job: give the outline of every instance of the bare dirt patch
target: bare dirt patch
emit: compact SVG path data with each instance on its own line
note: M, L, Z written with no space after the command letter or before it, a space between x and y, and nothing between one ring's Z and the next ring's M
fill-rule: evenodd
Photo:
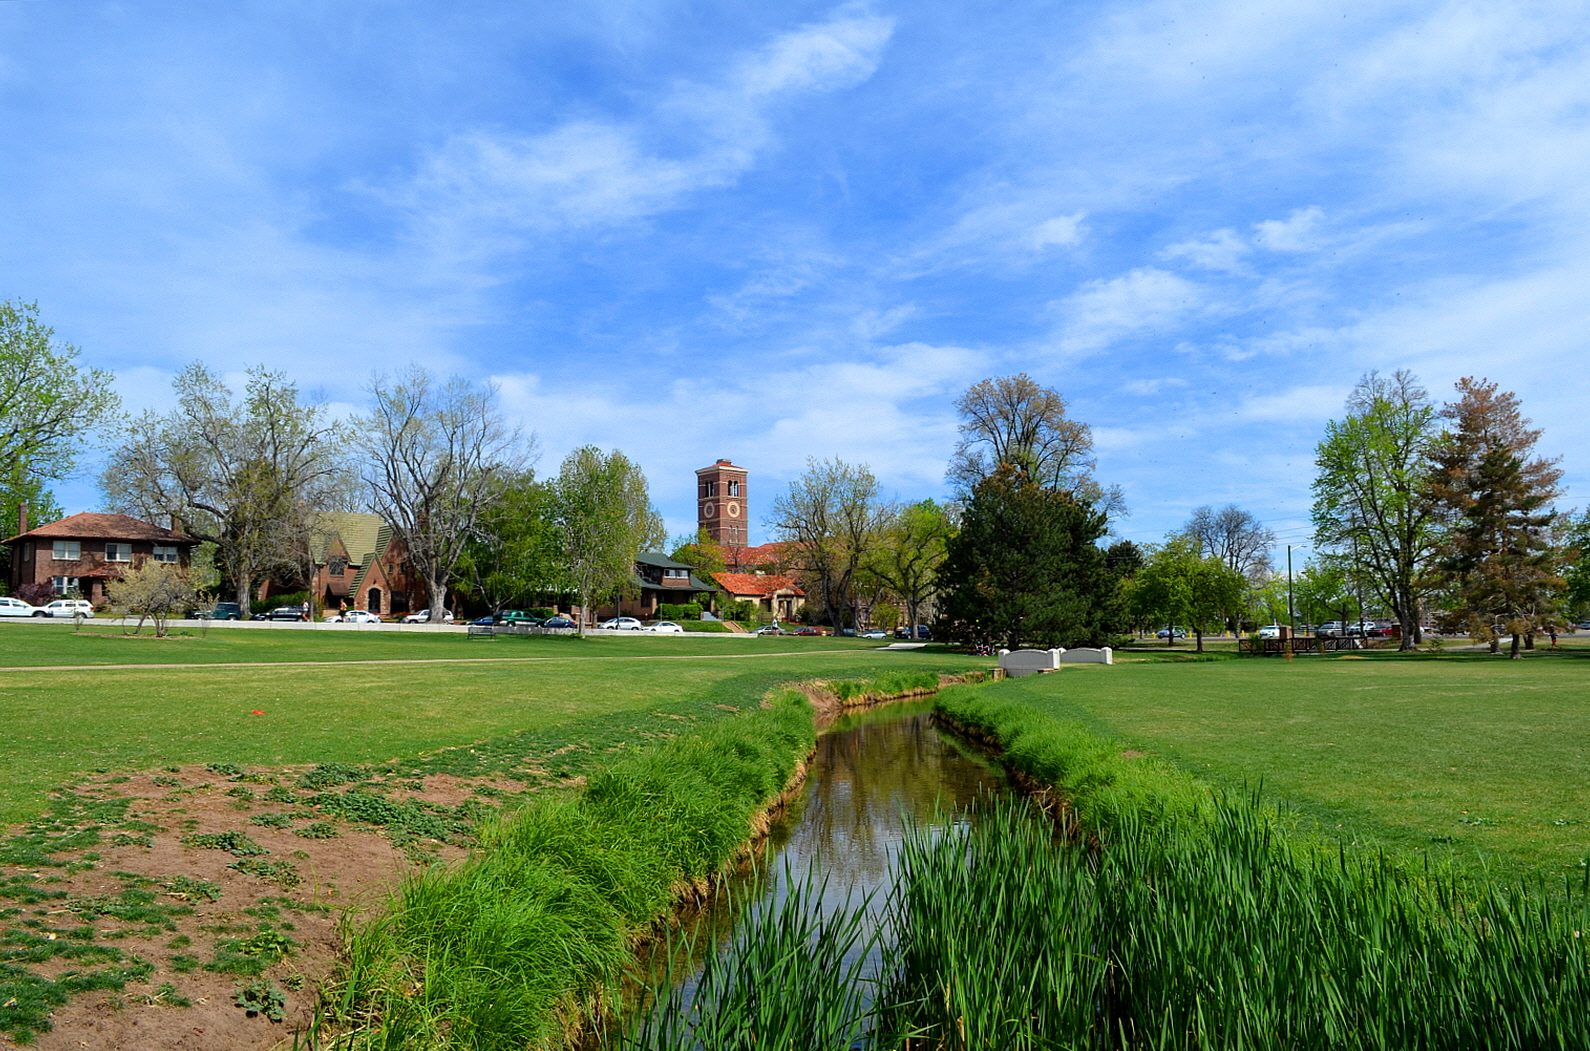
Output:
M473 825L499 802L526 791L522 782L439 774L367 780L353 768L285 768L264 772L217 766L95 778L55 794L50 814L0 843L0 1046L29 1045L48 1051L274 1048L310 1026L321 989L332 975L343 943L340 925L381 906L412 868L460 858L473 842Z

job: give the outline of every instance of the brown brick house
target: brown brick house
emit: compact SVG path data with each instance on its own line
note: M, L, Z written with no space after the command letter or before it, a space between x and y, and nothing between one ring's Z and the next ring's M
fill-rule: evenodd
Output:
M24 510L19 534L4 541L11 553L9 585L13 591L27 583L51 584L58 596L75 592L97 606L105 601L105 581L118 578L123 570L152 559L188 567L192 550L200 541L184 534L120 514L80 513L28 531Z
M772 614L776 620L793 620L805 603L805 593L792 577L780 574L719 572L712 576L732 601L753 601L761 612Z
M424 603L429 599L414 578L406 547L396 531L378 515L348 512L318 512L313 533L315 574L312 588L325 609L335 610L345 605L350 609L364 609L382 616L410 611L412 596Z

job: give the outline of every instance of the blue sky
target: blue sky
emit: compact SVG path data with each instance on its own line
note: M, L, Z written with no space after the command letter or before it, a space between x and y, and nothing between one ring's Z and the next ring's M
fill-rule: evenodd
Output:
M417 363L500 384L504 407L540 438L544 472L580 443L622 449L641 463L673 533L693 526L693 470L723 455L750 469L753 525L810 455L866 462L899 498L942 496L957 394L982 377L1023 371L1060 390L1096 437L1100 480L1123 486L1131 511L1119 534L1154 541L1202 504L1236 503L1305 544L1313 447L1364 370L1410 368L1443 400L1461 375L1487 376L1516 392L1566 470L1567 506L1586 503L1590 438L1590 20L1582 3L1229 2L587 3L6 0L0 13L0 297L29 299L87 363L112 370L128 408L167 407L172 374L194 359L233 373L263 362L352 412L373 370ZM92 465L57 491L68 512L97 507Z

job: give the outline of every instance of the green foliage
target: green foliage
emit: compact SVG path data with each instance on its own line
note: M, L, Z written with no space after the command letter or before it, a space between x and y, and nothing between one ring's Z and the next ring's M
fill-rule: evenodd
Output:
M1246 604L1248 586L1245 576L1217 557L1199 557L1196 541L1177 536L1156 550L1137 574L1127 590L1128 599L1138 622L1189 627L1199 633L1198 644L1202 650L1202 633L1219 628L1226 620L1239 616Z
M322 763L302 775L297 782L298 787L305 789L322 789L364 780L370 775L366 767L336 763ZM290 797L287 801L296 801L296 797Z
M1563 547L1564 578L1566 589L1563 599L1564 610L1574 619L1590 618L1590 507L1586 507L1577 520L1569 519L1565 533Z
M701 604L692 602L679 604L659 603L657 610L657 619L678 621L683 620L699 620L703 608Z
M723 546L714 540L706 528L700 528L695 535L686 541L676 543L669 557L690 566L698 574L713 574L725 571L727 567L727 555Z
M224 850L238 857L246 857L269 854L268 850L261 846L245 833L233 830L218 833L198 833L185 836L181 839L184 845L202 848Z
M458 577L472 581L478 593L493 611L520 606L533 596L567 591L568 583L559 556L561 541L554 515L555 493L550 483L536 481L532 470L505 476L481 513L479 526L470 536L456 570Z
M630 581L638 552L661 544L662 521L651 505L645 477L639 466L617 450L608 455L592 445L573 450L564 460L555 484L554 516L558 525L571 589L582 608L591 609L599 598L610 596Z
M289 888L299 885L303 880L293 863L286 861L267 861L250 857L228 864L228 868L271 882L276 883L285 888Z
M293 820L284 813L276 812L266 812L250 816L250 823L258 826L276 829L287 829L293 826Z
M310 839L325 839L338 837L339 833L335 825L322 821L316 821L295 830L295 835Z
M214 901L220 899L222 892L220 886L212 882L193 878L183 875L167 880L164 885L170 894L183 900L196 900L201 898L207 901Z
M1117 573L1109 568L1105 552L1095 544L1106 532L1106 514L1067 492L1037 486L1018 470L1003 468L977 484L964 512L960 532L948 541L948 554L939 578L942 609L952 638L965 642L992 641L1014 650L1022 646L1106 646L1123 625Z
M234 999L234 1004L245 1009L249 1016L263 1015L272 1021L280 1022L285 1019L286 994L278 987L264 980L257 980L237 989Z

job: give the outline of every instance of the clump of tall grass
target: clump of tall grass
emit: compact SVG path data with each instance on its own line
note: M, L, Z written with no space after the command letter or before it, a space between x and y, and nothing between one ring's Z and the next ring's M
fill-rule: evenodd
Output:
M747 1051L764 1048L848 1048L860 1046L873 1024L874 950L881 930L867 919L866 904L823 910L823 877L811 870L799 878L786 870L783 886L786 893L766 910L745 916L732 940L707 952L697 981L686 983L673 974L664 976L665 993L606 1046L632 1051ZM697 955L687 946L672 958L690 960Z
M861 703L870 700L930 693L939 688L939 678L936 672L918 671L900 671L883 675L871 680L846 680L830 681L824 685L845 705Z
M352 1046L517 1049L558 1045L569 1025L601 1007L630 956L634 936L666 912L678 887L716 874L748 838L752 816L786 785L814 744L813 713L804 695L790 690L772 699L768 706L624 758L593 776L575 800L526 808L480 830L482 849L456 868L437 868L408 880L386 914L350 934L340 995L327 1005Z

